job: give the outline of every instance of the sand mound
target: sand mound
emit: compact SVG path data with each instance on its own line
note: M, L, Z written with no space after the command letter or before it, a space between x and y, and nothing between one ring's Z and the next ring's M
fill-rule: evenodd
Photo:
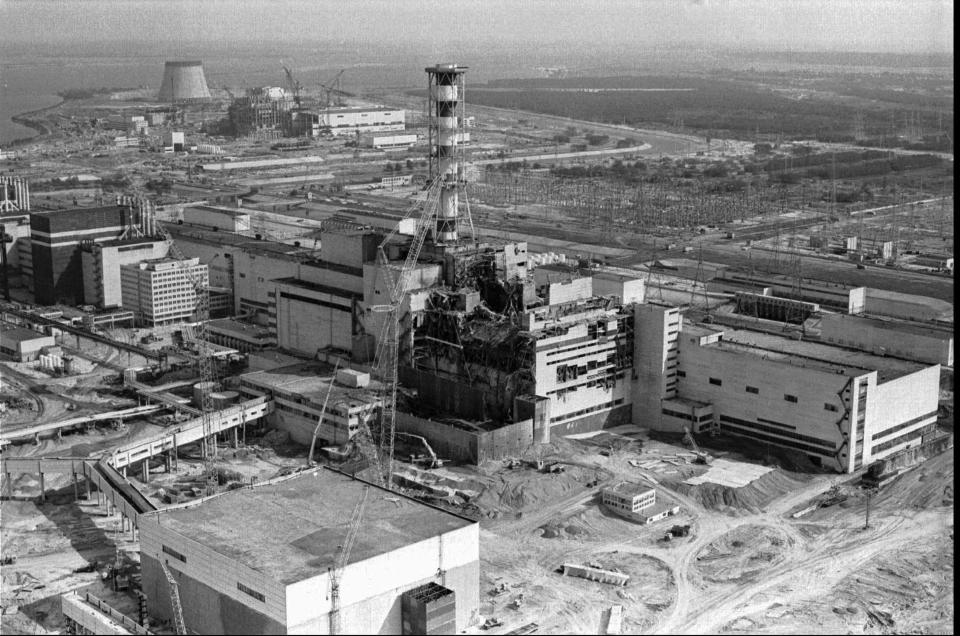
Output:
M797 474L788 474L779 469L774 469L745 486L738 488L733 488L711 483L705 483L698 485L691 485L678 480L661 480L668 487L694 499L707 508L718 510L728 507L740 510L757 511L765 506L779 496L798 488L807 480L806 476Z

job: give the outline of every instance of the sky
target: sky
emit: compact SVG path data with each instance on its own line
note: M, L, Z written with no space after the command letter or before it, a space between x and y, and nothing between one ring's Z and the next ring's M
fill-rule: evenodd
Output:
M702 47L875 52L953 52L953 0L320 0L0 0L0 23L16 26L3 31L8 43L92 44L122 37L164 52L194 43L242 41L249 45L285 40L394 43L400 48L449 44L458 40L472 46L496 45L519 51L547 43L607 50L649 48L673 44L695 44Z

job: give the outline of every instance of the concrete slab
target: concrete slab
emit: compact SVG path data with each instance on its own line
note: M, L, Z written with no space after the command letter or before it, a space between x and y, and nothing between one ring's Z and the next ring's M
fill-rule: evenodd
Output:
M735 488L743 487L772 470L771 467L757 465L723 459L714 459L706 473L683 480L688 484L697 485L707 482Z

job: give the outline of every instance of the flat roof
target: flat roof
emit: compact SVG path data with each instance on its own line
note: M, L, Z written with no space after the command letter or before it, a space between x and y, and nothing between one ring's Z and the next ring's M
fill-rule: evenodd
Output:
M849 320L875 328L928 337L940 337L944 339L953 338L954 334L953 329L945 325L913 322L893 318L859 315L836 314L844 320Z
M348 107L344 108L336 108L325 111L331 113L348 113L371 112L400 112L406 110L403 108L375 107Z
M603 489L624 496L632 497L652 492L656 492L654 488L648 485L623 481L609 487Z
M17 343L46 338L52 338L52 337L27 328L17 327L0 330L0 341Z
M233 208L225 206L206 204L201 205L187 206L184 207L184 211L193 210L205 210L235 217L250 216L251 211L257 211L241 208Z
M216 245L227 245L239 247L248 252L269 253L280 255L288 255L303 252L310 252L304 248L269 240L257 240L253 238L228 232L207 230L201 227L187 224L182 225L168 222L165 227L174 238L182 237L201 241Z
M331 406L341 402L351 408L379 403L377 392L382 387L380 382L372 378L368 386L361 388L349 387L336 383L332 365L314 361L308 361L273 369L253 372L242 375L241 380L245 379L268 390L279 390L299 395L314 403L322 404L329 393Z
M213 328L225 332L238 334L248 338L262 338L273 339L273 338L268 328L255 325L228 318L211 320L207 324L207 328Z
M320 468L274 484L234 490L195 506L161 511L158 520L164 527L252 568L259 570L286 585L324 574L335 564L339 546L344 545L351 515L365 488L370 487L356 540L347 563L354 563L477 523L455 514L326 468Z
M878 371L878 382L881 383L919 371L932 365L908 361L830 345L766 333L740 329L730 328L725 330L721 341L704 346L736 350L773 360L777 360L803 367L815 368L856 377L873 371Z

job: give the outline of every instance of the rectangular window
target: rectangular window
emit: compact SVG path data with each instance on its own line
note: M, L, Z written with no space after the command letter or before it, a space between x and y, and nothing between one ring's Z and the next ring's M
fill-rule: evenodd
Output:
M715 378L710 377L712 378L709 378L709 383L713 385L721 386L723 382L719 379Z
M253 597L262 602L265 602L265 596L261 593L251 589L242 584L238 582L237 585L238 590L242 591L247 594Z
M799 401L798 400L797 396L792 395L788 394L784 394L784 399L789 402L793 403L797 403Z
M836 405L828 403L824 403L824 408L825 410L834 412L838 411L838 407Z
M685 371L678 370L676 373L677 377L686 377L686 375Z
M162 545L162 549L163 553L167 554L180 561L186 563L186 557L182 554L165 545Z
M747 393L755 394L759 394L759 389L756 387L750 386L746 386L745 388Z

